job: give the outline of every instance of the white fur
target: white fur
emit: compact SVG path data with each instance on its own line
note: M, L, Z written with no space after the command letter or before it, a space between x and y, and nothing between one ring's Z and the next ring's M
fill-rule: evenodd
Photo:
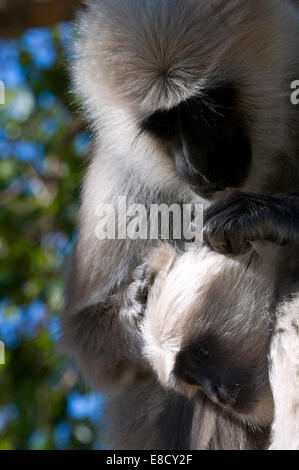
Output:
M273 340L270 357L271 361L271 369L270 378L275 404L275 416L272 428L272 439L271 450L299 450L299 298L298 295L291 302L287 302L281 306L275 333Z

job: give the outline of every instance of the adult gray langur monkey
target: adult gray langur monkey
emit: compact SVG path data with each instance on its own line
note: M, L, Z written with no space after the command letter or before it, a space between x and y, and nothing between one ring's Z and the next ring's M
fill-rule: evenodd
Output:
M83 184L79 237L69 272L62 326L64 348L75 360L85 377L96 389L109 391L110 419L116 429L122 424L127 443L117 441L117 435L111 431L110 447L147 448L155 445L160 431L159 445L164 448L187 448L190 444L185 438L192 423L193 408L185 398L166 392L155 382L141 355L142 345L136 326L136 310L123 308L134 270L157 242L153 240L107 239L102 241L96 236L98 208L108 203L117 209L119 196L126 196L127 204L176 204L199 203L203 198L214 202L206 217L205 242L217 251L239 254L248 251L248 240L265 239L283 243L297 239L298 227L292 214L298 207L296 196L272 196L298 189L299 181L298 146L298 109L290 103L290 84L299 74L298 13L290 4L282 0L89 0L79 17L73 75L76 89L82 97L85 111L94 132L93 156ZM221 416L227 430L227 438L219 447L250 448L262 447L265 440L247 428ZM113 401L123 402L122 413L113 419ZM238 193L223 202L222 198L236 188L249 194Z

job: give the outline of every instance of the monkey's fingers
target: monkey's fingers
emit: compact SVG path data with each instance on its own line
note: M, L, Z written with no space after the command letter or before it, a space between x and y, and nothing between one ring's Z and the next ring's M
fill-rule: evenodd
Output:
M224 228L221 230L215 230L209 223L204 229L203 234L203 238L206 245L214 251L226 255L239 255L244 254L251 250L252 248L249 242L246 238L246 234L243 233L237 229L233 230L227 230Z
M204 230L203 237L206 244L214 251L224 254L243 255L251 249L250 242L265 240L271 241L277 243L281 242L279 235L280 210L277 209L277 204L274 198L252 194L236 192L226 199L217 203L209 208L204 215Z

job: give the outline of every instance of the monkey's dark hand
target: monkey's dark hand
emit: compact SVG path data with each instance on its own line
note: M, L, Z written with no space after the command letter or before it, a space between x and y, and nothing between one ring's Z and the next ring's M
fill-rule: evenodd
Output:
M299 242L299 196L294 194L286 194L274 196L267 196L248 193L235 192L229 197L222 201L215 204L206 210L204 217L204 226L203 237L205 244L215 251L224 254L242 255L251 249L250 242L261 240L270 241L282 245L293 242Z

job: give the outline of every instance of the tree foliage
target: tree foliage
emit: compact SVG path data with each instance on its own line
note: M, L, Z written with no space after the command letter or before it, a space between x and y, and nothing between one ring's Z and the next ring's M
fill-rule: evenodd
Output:
M2 0L0 3L0 35L3 37L7 37L24 30L24 29L42 26L53 25L59 22L72 19L75 9L83 3L79 0Z
M27 30L17 39L0 41L0 78L6 86L6 103L0 109L0 340L5 341L6 363L0 367L0 449L98 448L102 446L100 424L102 398L84 389L73 366L60 358L54 345L59 336L59 320L63 299L63 280L65 261L75 240L80 184L89 148L89 137L78 118L76 99L69 91L67 64L71 57L71 45L72 29L68 23L61 23L53 27Z

